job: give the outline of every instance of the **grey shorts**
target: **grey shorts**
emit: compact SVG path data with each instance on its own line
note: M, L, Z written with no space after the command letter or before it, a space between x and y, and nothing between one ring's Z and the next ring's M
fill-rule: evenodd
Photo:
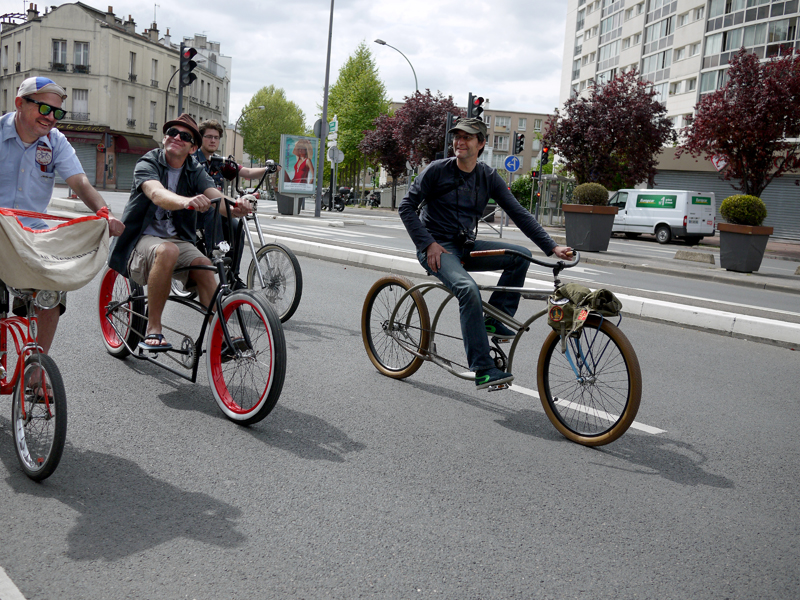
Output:
M150 272L155 260L157 248L165 242L171 242L178 246L179 252L176 268L189 267L193 261L199 258L207 258L193 243L177 238L161 238L145 234L138 242L132 252L128 262L128 271L132 280L141 285L146 285ZM187 286L190 271L173 274L173 278Z

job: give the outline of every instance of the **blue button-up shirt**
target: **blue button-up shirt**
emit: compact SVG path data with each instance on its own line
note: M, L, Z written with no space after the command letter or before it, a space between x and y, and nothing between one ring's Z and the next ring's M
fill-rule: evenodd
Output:
M14 119L15 113L8 113L0 118L0 207L34 211L45 213L52 197L56 170L63 179L84 172L73 148L62 133L55 128L32 144L26 147L17 133ZM40 220L24 218L23 223L27 226L37 229L48 228L47 224Z

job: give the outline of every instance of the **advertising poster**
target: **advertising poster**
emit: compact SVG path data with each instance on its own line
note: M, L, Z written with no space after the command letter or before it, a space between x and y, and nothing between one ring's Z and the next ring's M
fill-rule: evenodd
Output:
M294 195L314 195L316 187L315 171L316 169L319 138L282 134L281 139L282 174L280 178L279 193Z

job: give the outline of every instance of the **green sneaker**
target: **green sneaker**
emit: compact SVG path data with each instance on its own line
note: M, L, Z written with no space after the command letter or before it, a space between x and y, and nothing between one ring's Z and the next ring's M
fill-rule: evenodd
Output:
M503 339L511 339L515 337L516 333L494 318L488 317L485 320L485 328L488 336Z
M513 374L505 372L497 368L493 367L492 368L478 371L475 376L476 389L485 389L491 386L511 383L514 378Z

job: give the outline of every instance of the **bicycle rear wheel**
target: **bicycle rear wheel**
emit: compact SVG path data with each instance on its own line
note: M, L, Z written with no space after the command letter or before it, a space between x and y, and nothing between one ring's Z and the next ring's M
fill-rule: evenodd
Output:
M266 417L276 405L282 389L286 366L286 347L281 323L271 306L260 297L250 291L241 290L231 294L223 300L221 314L216 314L211 322L206 343L206 362L208 378L214 397L223 413L231 420L243 425L255 423ZM227 349L221 319L224 321L234 346L233 350Z
M401 296L414 285L405 277L392 275L381 278L373 285L366 296L362 311L362 338L368 356L378 371L387 376L398 379L408 377L417 371L425 360L410 353L406 348L421 353L427 352L430 335L430 318L423 296L417 291L405 299L397 311L394 321L390 323L390 318Z
M281 322L286 322L295 312L301 299L303 283L301 268L293 252L281 244L271 243L263 246L257 250L255 259L250 263L246 282L249 289L261 295L272 305L279 317ZM265 286L259 279L255 264L258 263L265 280Z
M142 287L112 269L107 267L101 278L98 300L99 317L102 339L108 353L117 358L126 358L130 353L129 347L134 348L144 337L147 324L146 319L141 315L145 315L145 304ZM107 311L112 306L111 313Z
M15 449L20 465L27 476L36 481L40 481L50 476L56 468L61 458L65 442L67 425L67 414L66 395L62 377L54 361L45 354L33 354L26 359L22 377L15 387L12 400L12 422Z
M561 353L561 336L554 331L547 336L540 353L537 372L539 395L547 416L556 428L571 441L588 446L604 445L618 439L633 423L640 404L642 386L640 369L637 356L626 336L612 323L593 315L586 322L578 338L568 338L566 354Z

